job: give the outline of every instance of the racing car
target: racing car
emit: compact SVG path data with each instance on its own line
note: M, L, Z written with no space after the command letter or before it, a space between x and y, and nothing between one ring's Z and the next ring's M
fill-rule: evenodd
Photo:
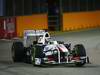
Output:
M75 64L77 66L82 66L86 64L88 61L89 63L89 59L86 54L86 51L83 45L81 44L76 44L72 50L71 48L71 44L65 44L65 43L61 41L57 41L51 38L49 33L47 31L43 30L25 30L24 33L24 40L23 42L19 41L17 41L13 42L12 49L12 58L14 62L23 62L30 63L36 66L50 65L57 64ZM32 38L29 45L28 41L29 37L33 37L31 38L35 37L33 40Z

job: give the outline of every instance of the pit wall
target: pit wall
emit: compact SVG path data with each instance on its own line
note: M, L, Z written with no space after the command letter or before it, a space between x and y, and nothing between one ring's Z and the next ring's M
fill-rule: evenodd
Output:
M63 25L62 30L65 31L77 30L84 29L92 28L96 28L100 27L100 11L94 11L92 12L81 12L67 13L63 13Z
M36 29L40 29L38 30L43 29L48 29L48 24L47 26L48 22L47 19L48 21L47 16L47 14L33 14L35 15L27 16L17 16L16 19L16 25L17 35L18 37L22 37L23 35L23 31L29 29L35 30Z

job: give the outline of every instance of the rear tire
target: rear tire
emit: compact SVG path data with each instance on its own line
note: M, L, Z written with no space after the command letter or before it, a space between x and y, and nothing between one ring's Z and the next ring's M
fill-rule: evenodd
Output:
M22 42L14 42L12 46L12 58L14 62L22 62L24 57L24 47Z
M82 44L78 44L74 46L75 55L81 57L86 57L86 51L83 45ZM75 65L79 67L83 66L86 62L86 58L82 59L79 60L82 62L76 62Z

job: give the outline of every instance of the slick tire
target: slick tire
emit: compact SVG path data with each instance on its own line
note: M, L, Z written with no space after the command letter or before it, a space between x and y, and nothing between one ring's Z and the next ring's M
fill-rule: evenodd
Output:
M22 42L14 42L12 46L12 58L13 62L22 62L24 57L24 47Z
M82 57L86 57L86 51L83 45L82 44L78 44L74 46L75 54L76 55ZM83 62L76 62L75 65L79 67L83 66L86 62L86 59L81 59L83 60L79 59Z

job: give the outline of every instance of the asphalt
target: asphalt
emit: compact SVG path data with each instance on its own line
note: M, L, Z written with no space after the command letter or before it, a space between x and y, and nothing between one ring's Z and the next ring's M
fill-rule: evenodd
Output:
M73 32L66 32L58 34L54 33L52 37L57 40L64 41L66 43L71 43L72 47L71 47L72 49L75 44L82 44L84 45L88 56L89 56L91 64L87 64L83 67L76 67L72 65L59 65L44 67L35 67L31 64L21 63L14 63L12 62L11 53L11 47L14 40L0 40L0 75L100 75L100 29L92 29L90 30L81 31Z

